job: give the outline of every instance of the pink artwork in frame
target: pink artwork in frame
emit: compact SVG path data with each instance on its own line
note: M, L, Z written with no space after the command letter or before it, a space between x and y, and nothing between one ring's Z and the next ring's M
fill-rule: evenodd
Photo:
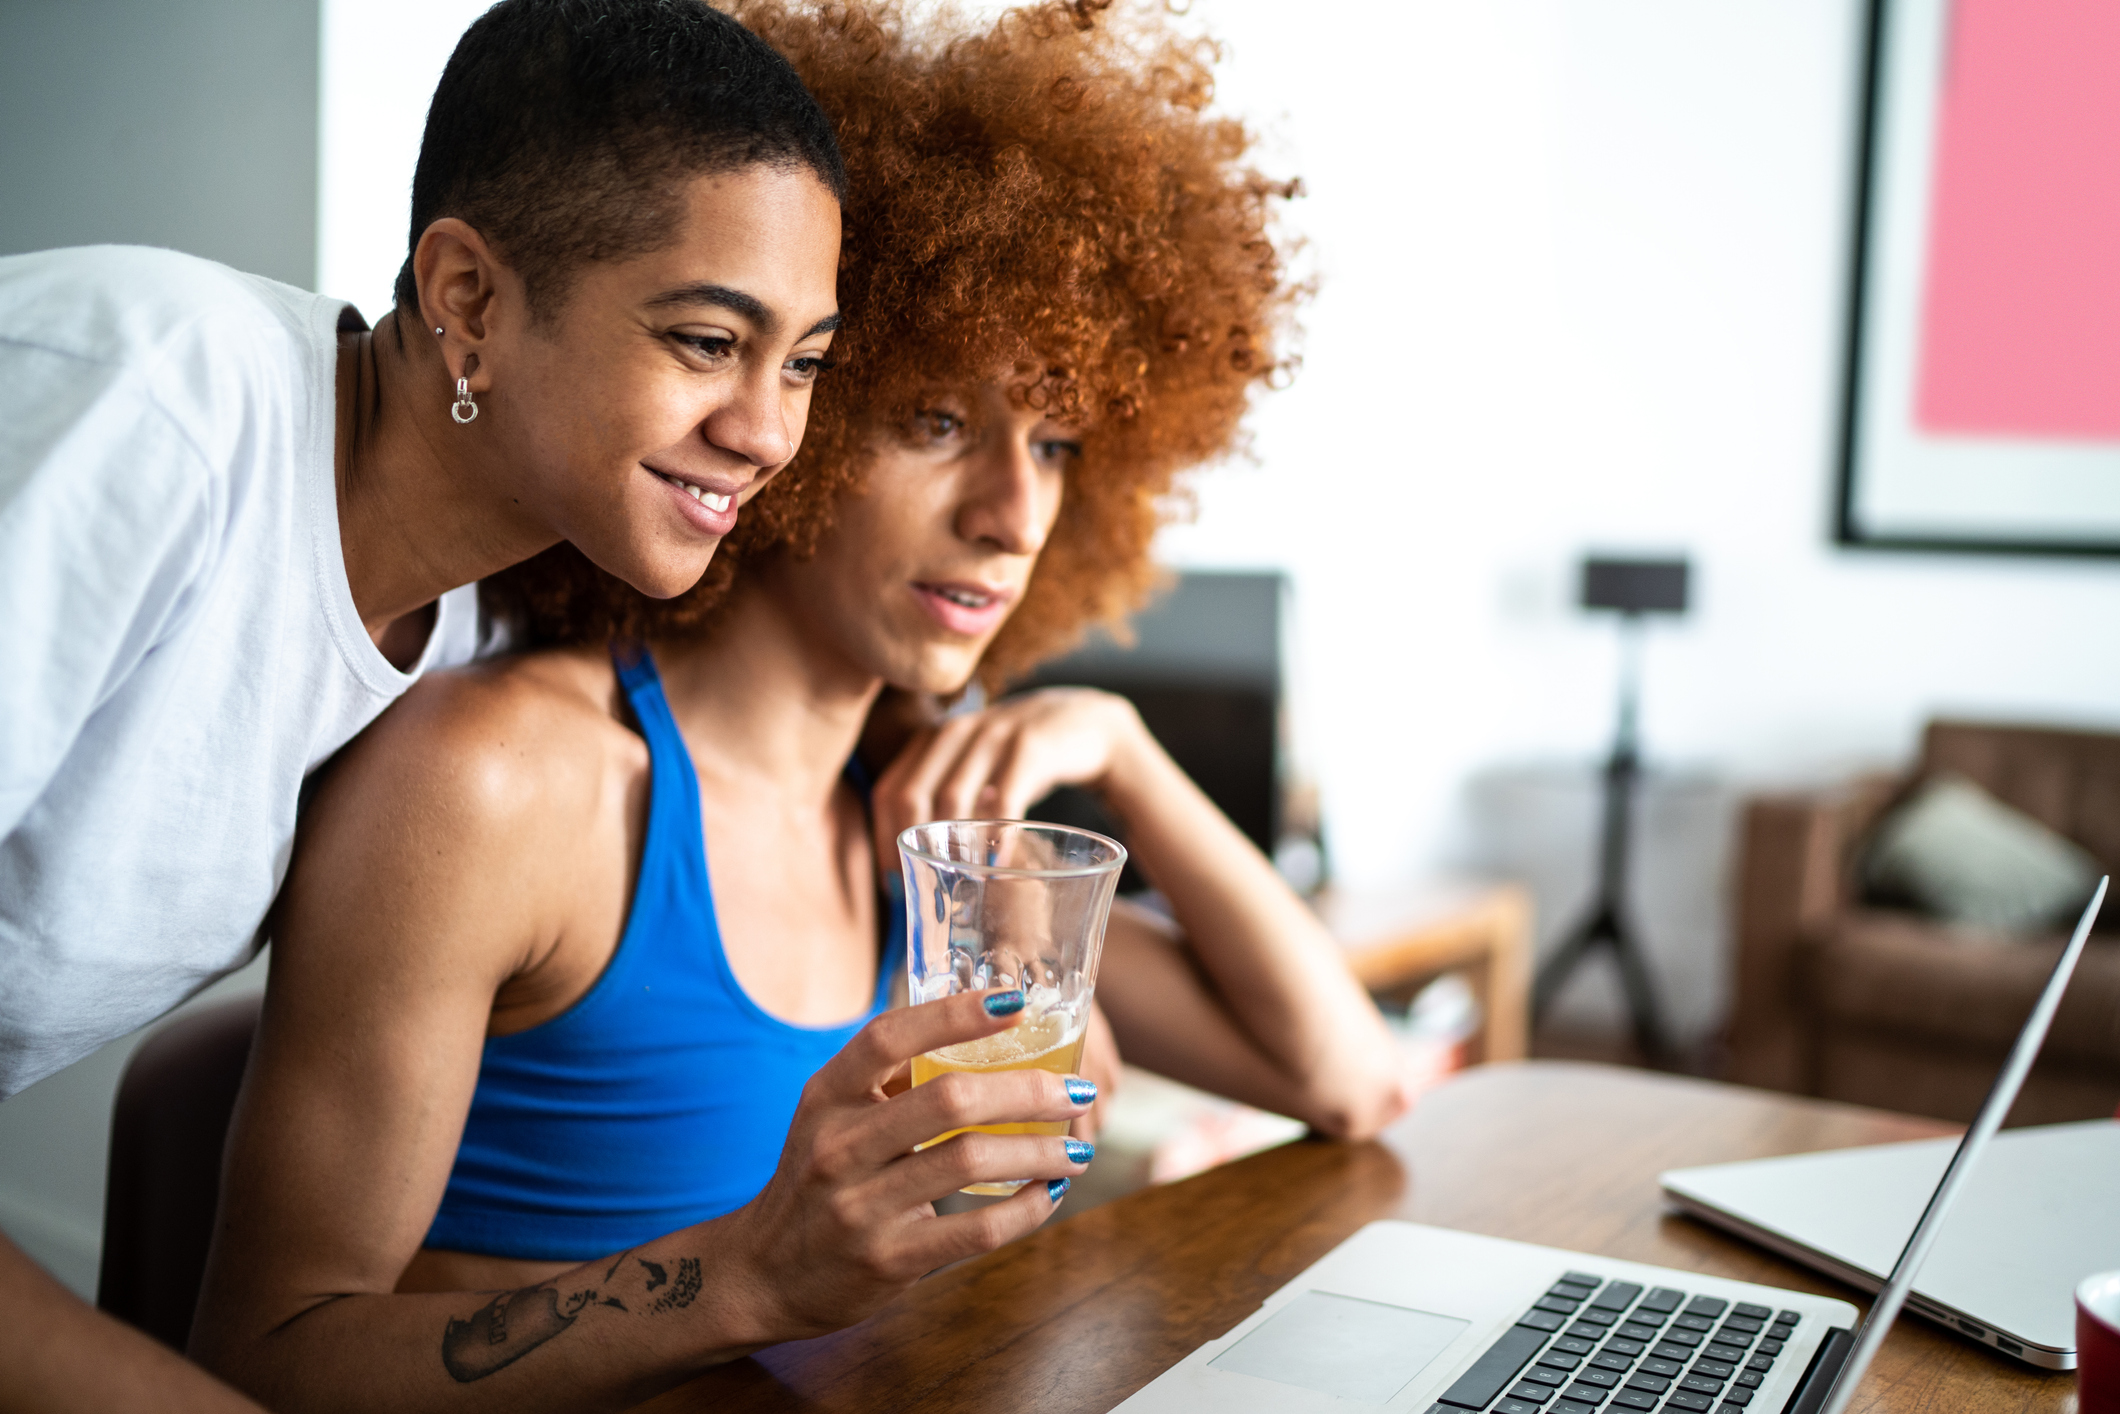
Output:
M2120 441L2120 4L2105 0L1955 0L1938 117L1915 406L1916 423L1931 434Z

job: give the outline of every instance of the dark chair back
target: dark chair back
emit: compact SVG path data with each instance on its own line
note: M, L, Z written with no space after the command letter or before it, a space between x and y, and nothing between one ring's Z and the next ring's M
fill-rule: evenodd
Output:
M263 1001L254 996L203 1008L163 1026L138 1049L125 1071L114 1107L98 1297L99 1307L182 1352L188 1339L214 1224L225 1140Z

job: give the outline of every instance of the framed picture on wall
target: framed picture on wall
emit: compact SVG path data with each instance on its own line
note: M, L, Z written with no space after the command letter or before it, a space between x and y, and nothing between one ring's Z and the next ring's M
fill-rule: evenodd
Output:
M1871 0L1837 533L1843 544L1907 549L2120 556L2120 4L2059 0Z

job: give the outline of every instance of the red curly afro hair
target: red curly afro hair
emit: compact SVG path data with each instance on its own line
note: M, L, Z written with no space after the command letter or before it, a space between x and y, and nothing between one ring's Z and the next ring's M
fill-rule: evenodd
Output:
M1253 138L1241 122L1211 113L1213 45L1180 33L1159 10L1110 8L1111 0L1068 0L1016 9L982 31L948 16L912 20L894 0L726 0L725 7L788 58L835 123L848 168L834 369L817 385L801 453L748 507L698 587L667 602L642 597L564 544L483 584L486 605L526 646L710 632L717 608L748 566L771 554L811 554L884 430L902 427L939 388L976 388L1009 369L1011 397L1077 429L1084 448L1025 597L982 661L980 677L994 687L1072 645L1092 623L1116 624L1144 601L1157 580L1149 552L1180 472L1234 452L1252 389L1277 382L1293 367L1285 348L1301 287L1291 283L1272 207L1295 188L1267 180L1245 163Z

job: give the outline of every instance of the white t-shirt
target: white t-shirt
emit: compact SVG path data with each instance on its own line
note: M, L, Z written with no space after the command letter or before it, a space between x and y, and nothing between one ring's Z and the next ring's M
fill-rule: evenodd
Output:
M161 1014L247 959L289 862L301 781L429 668L469 659L477 634L473 589L447 594L415 672L397 672L372 643L357 615L341 555L334 468L336 333L345 304L169 251L103 246L0 258L0 1099Z

